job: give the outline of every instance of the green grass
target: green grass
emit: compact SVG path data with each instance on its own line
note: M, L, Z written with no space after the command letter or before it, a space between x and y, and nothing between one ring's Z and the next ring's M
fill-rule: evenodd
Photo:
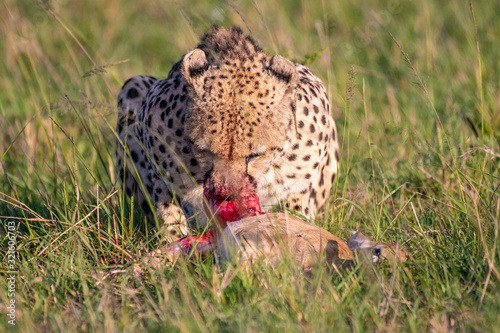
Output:
M7 272L7 221L17 221L17 330L24 332L55 331L185 331L414 331L500 331L500 285L498 231L500 208L500 61L498 4L473 1L473 14L468 1L280 1L197 2L79 1L27 1L5 0L0 7L0 117L0 222L2 271ZM144 74L165 77L173 63L197 44L199 36L215 23L223 25L237 24L255 37L269 54L279 54L306 63L326 83L341 142L341 169L336 188L316 223L346 240L356 228L377 240L403 242L415 261L394 268L378 267L378 279L370 278L358 270L344 276L330 275L320 268L310 279L286 263L274 272L256 265L252 271L218 269L211 261L198 261L147 273L143 281L135 279L128 268L145 250L155 248L152 231L145 231L143 217L132 211L117 182L114 166L116 97L122 83L130 76ZM6 278L0 278L0 314L9 302ZM12 329L3 313L0 317L0 331ZM99 274L111 274L104 280Z

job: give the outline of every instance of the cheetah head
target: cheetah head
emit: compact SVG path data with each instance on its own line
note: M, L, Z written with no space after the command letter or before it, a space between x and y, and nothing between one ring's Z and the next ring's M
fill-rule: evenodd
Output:
M292 96L296 81L296 66L289 60L277 55L270 58L257 47L249 37L235 36L235 31L220 28L216 33L205 37L206 42L183 57L182 73L188 85L190 99L189 114L186 124L186 133L192 142L193 149L204 173L204 194L212 210L220 220L233 221L260 211L260 207L256 189L263 180L263 170L267 170L281 159L290 142L292 134L293 112Z

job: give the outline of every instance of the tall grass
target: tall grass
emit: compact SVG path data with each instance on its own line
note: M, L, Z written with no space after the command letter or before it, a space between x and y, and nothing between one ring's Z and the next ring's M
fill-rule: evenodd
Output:
M0 49L3 55L0 64L0 204L2 271L6 273L7 221L17 221L17 330L22 331L259 331L448 331L497 331L500 320L500 286L498 233L500 208L500 62L498 6L492 2L380 1L257 1L223 2L206 0L193 2L83 1L4 1L0 6ZM415 260L404 264L379 266L376 277L367 276L360 270L341 276L327 274L320 266L310 279L286 262L274 272L257 264L250 272L231 265L221 268L206 259L148 272L139 280L131 272L130 264L155 247L153 231L147 229L143 216L131 209L118 184L114 164L116 97L122 83L129 77L141 73L165 78L172 64L197 44L199 36L213 24L238 25L257 39L269 54L279 54L307 64L325 82L340 136L341 150L340 176L328 203L315 223L346 239L358 228L377 240L401 242ZM6 278L0 279L1 313L9 301ZM0 331L13 328L2 314Z

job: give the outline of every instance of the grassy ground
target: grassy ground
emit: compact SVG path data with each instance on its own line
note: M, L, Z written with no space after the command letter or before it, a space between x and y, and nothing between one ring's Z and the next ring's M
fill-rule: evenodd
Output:
M0 4L0 158L3 170L0 179L0 222L2 272L7 272L7 221L16 221L17 246L16 329L23 332L56 331L263 331L500 331L500 285L498 233L500 202L500 85L499 6L493 2L473 1L473 11L467 1L291 1L183 2L161 1L26 1L6 0ZM225 25L237 24L256 38L269 54L280 54L307 64L327 85L341 140L341 173L332 197L315 223L346 239L355 228L378 240L403 242L415 261L395 267L378 267L378 278L370 278L358 270L344 276L328 275L320 267L312 278L306 278L288 264L273 272L256 266L253 272L243 272L233 267L221 270L209 260L148 273L142 281L134 279L128 268L144 249L154 247L151 232L145 232L143 219L131 211L118 186L113 166L117 93L122 83L133 74L147 74L165 78L171 66L197 43L199 36L215 23ZM14 328L7 322L8 281L0 278L0 332ZM107 279L96 278L95 271L115 276Z

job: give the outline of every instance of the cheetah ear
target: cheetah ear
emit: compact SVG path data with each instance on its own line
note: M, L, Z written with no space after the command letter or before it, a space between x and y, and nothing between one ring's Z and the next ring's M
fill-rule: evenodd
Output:
M294 63L287 59L278 55L276 55L271 58L270 63L268 67L269 72L279 80L285 83L289 88L289 89L295 87L296 73L296 69Z
M200 91L203 87L203 81L204 75L209 68L209 65L205 53L200 49L194 49L194 50L185 55L183 59L182 73L189 86L190 86L196 91Z

